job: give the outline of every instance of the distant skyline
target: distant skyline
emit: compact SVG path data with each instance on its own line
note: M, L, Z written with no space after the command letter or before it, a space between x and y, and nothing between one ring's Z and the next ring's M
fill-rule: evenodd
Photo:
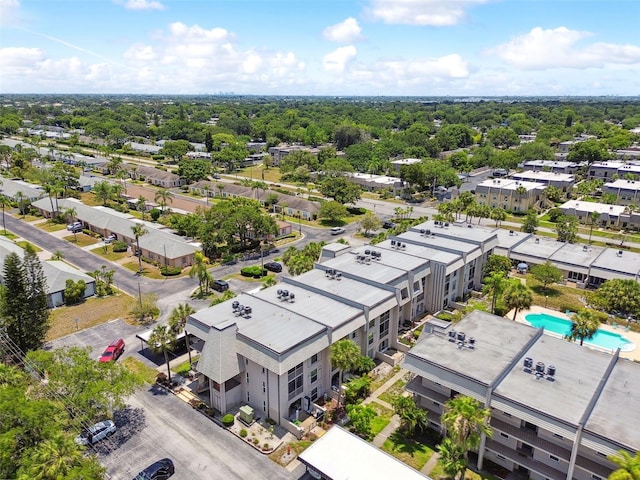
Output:
M640 96L640 0L278 0L0 0L0 93L213 94L220 92L256 95L417 96Z

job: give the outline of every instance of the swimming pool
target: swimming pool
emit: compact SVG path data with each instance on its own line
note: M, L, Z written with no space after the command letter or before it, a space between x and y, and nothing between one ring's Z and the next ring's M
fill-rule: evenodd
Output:
M635 344L621 335L601 329L598 329L595 335L590 339L585 339L583 343L607 350L614 350L620 347L622 351L629 351L635 349ZM529 314L525 316L526 321L533 326L538 328L543 327L548 331L562 336L563 337L570 333L572 321L541 313Z

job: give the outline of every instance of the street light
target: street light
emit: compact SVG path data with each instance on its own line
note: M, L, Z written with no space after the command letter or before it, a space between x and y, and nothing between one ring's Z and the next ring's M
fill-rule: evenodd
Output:
M547 308L548 300L548 295L545 295L545 308Z
M301 213L298 214L299 224L299 231L300 235L302 234L301 227Z

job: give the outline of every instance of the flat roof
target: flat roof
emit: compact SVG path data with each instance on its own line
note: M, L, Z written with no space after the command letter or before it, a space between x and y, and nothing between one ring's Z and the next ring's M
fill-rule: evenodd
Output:
M619 179L613 182L604 183L604 187L614 189L636 190L640 190L640 181L621 179Z
M452 238L446 235L446 228L436 228L431 230L431 235L423 235L418 232L412 231L408 231L402 234L399 238L408 240L438 249L442 249L446 251L453 252L466 255L480 249L480 245L463 241L459 239Z
M450 342L448 336L434 334L422 335L420 341L410 350L405 359L405 363L411 361L412 365L417 365L408 357L416 357L445 368L459 373L485 385L491 384L498 375L512 362L514 357L539 332L535 328L481 311L475 310L451 328L458 332L464 332L466 338L475 337L475 349L459 348L455 342ZM507 323L509 328L505 329Z
M632 276L638 279L640 274L640 255L634 253L621 250L617 250L613 248L606 248L594 261L590 266L595 269L617 273L612 278L619 278L621 273L628 276ZM593 272L591 276L599 276L597 272Z
M594 408L585 426L585 430L610 439L634 451L640 446L640 414L638 410L640 403L640 367L629 359L618 358L611 374L607 380L602 393L598 399Z
M402 244L407 246L401 250L404 253L416 256L428 260L448 265L452 264L457 261L461 261L461 256L457 254L435 249L435 248L422 244L404 243ZM390 251L400 251L391 246L391 239L388 239L376 245L376 248L381 248ZM398 237L400 242L402 243L401 237Z
M524 259L524 257L546 261L550 257L565 244L556 240L545 237L538 237L532 235L523 242L516 246L511 251L511 256L519 256Z
M542 335L522 356L495 390L495 394L562 421L570 423L575 426L579 424L597 390L600 381L604 376L613 358L611 354L598 351L548 335ZM552 365L556 367L555 380L551 381L524 371L523 362L526 357L532 358L534 369L538 361L547 366Z
M612 205L601 203L573 200L571 200L566 202L559 207L562 210L572 210L583 211L588 213L595 212L602 214L608 214L618 216L623 213L626 207L618 205Z
M528 191L536 189L544 189L544 185L540 183L513 179L503 178L501 179L488 179L481 182L477 185L476 190L481 187L488 189L493 189L493 188L502 190L515 191L517 188L522 187Z
M555 180L560 181L565 181L567 182L575 180L575 176L572 174L552 172L540 171L525 171L512 174L512 178L531 179L535 179L551 181Z
M540 167L548 166L552 167L555 166L565 168L575 166L577 167L579 165L577 163L568 161L544 160L530 160L523 163L524 166L542 166Z
M554 253L549 258L549 260L556 265L568 265L587 269L598 257L606 248L575 243L576 244L565 243Z
M323 474L323 478L331 480L367 480L384 479L421 480L430 478L364 440L338 426L334 426L301 453L298 458L304 464Z
M424 230L429 230L439 236L447 238L456 239L465 242L478 244L489 241L495 237L498 229L482 227L479 228L475 225L465 222L450 222L448 226L436 225L433 220L429 220L418 225L411 227L408 231L417 232Z

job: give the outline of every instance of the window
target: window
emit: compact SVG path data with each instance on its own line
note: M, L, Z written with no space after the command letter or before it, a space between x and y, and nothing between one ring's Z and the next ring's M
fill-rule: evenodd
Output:
M250 395L248 391L247 394L247 402L250 402Z
M401 291L401 298L404 299L408 298L408 289L406 288L402 288Z
M554 461L557 462L559 462L559 458L553 455L549 455L549 458Z
M318 359L318 354L314 354L311 358L311 364L317 363Z
M597 451L596 454L598 455L606 458L607 456L607 455L601 452Z
M318 378L318 371L319 370L315 369L311 371L310 378L310 383L312 384L316 382Z
M592 477L591 475L592 480L603 480L602 477L598 476L599 475L592 474Z
M506 460L506 457L503 456L499 454L496 454L497 458L504 460Z
M563 436L556 433L554 433L553 436L557 438L562 440L563 439L565 438ZM600 455L602 455L606 457L606 455L602 454Z
M435 401L433 401L433 405L440 407L441 404L439 402Z
M263 411L266 412L266 402L263 402Z
M318 391L317 387L313 389L312 388L311 395L311 400L314 401L318 398Z
M369 321L369 329L373 328L375 325L375 319Z
M380 337L383 337L389 334L389 318L390 314L388 310L387 312L386 312L380 316L380 324L379 329Z
M290 400L293 397L302 393L303 385L303 365L302 363L288 371L288 396Z
M507 417L512 417L512 415L506 412L501 412Z
M371 345L374 341L374 334L372 331L368 336L368 345Z
M246 376L246 383L249 383L249 374L247 371Z
M265 382L262 382L263 393L266 393L266 386Z
M418 292L420 289L420 285L418 281L415 281L413 284L413 288L414 292Z
M509 435L503 432L500 432L500 436L507 439L509 438Z
M355 332L352 332L351 337L351 339L356 339L357 335L357 332L353 331Z

